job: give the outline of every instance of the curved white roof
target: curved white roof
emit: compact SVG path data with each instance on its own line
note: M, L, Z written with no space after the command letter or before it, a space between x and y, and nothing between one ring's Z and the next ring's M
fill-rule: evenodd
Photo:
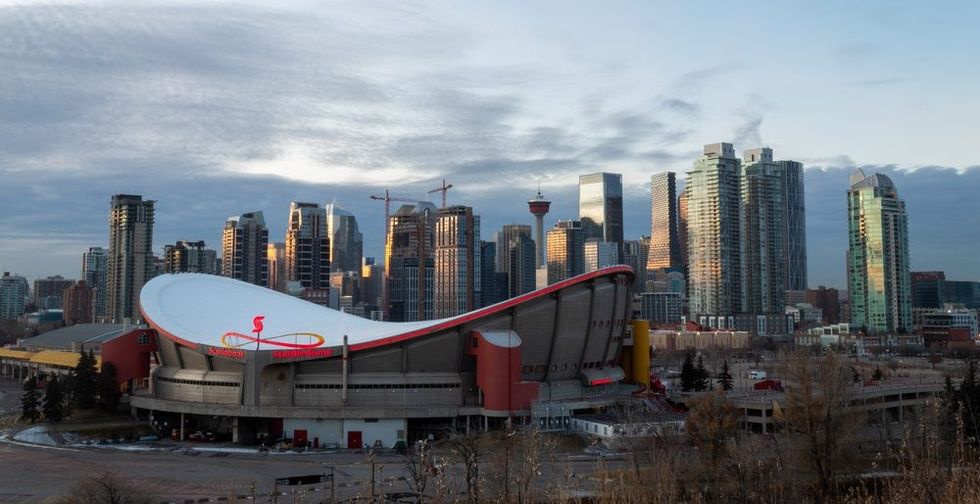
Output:
M266 288L221 276L192 273L167 274L156 277L145 284L140 294L140 308L146 322L166 337L195 348L200 345L241 350L313 349L340 346L346 334L352 351L388 344L445 329L497 313L572 285L603 276L633 272L629 267L620 265L599 270L574 277L488 307L450 318L417 322L378 322L336 311Z
M273 350L301 346L305 348L327 347L341 345L346 334L351 345L399 335L438 324L447 319L418 322L377 322L327 308L266 288L221 276L191 273L159 275L145 284L140 294L141 311L150 325L175 337L195 344L256 350L254 318L261 317L260 350Z

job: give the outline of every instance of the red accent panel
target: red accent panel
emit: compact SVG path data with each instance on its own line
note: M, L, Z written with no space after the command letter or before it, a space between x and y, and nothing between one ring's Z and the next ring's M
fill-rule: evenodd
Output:
M150 354L156 350L155 340L152 336L153 330L145 329L135 329L104 342L101 346L101 351L103 362L110 362L116 367L117 373L116 379L119 384L132 380L140 381L149 376ZM138 343L139 335L148 334L150 343L142 345Z
M500 313L520 304L549 295L554 292L575 285L587 282L596 278L624 273L634 275L633 270L629 266L618 265L577 276L548 286L542 289L513 298L497 304L467 313L435 325L407 333L362 343L351 345L348 350L352 352L380 347L416 338L462 325L466 323Z
M495 411L513 411L529 409L532 401L538 397L539 382L521 382L520 375L522 350L520 346L509 348L501 347L491 344L478 332L473 332L471 337L476 338L477 346L474 352L477 359L476 381L483 394L483 409Z

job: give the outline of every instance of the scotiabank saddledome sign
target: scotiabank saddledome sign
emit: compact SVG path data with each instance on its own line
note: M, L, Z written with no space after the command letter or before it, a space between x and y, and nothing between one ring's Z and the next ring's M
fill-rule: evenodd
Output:
M329 357L333 354L331 349L321 348L325 342L325 338L320 334L309 332L297 332L268 337L261 336L264 326L263 321L266 316L254 316L252 335L231 331L227 332L221 336L221 347L209 347L208 351L209 355L235 359L244 359L246 347L254 344L254 350L260 350L264 344L273 348L271 354L274 359L320 358Z

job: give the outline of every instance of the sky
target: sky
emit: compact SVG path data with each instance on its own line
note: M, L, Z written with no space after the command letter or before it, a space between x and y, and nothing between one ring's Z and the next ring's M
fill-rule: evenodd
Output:
M980 97L977 93L980 2L874 2L481 2L18 2L0 1L0 268L32 278L54 274L78 278L81 254L90 246L107 246L107 215L111 194L132 192L156 201L155 249L182 239L204 240L216 249L227 216L263 210L273 240L283 241L290 201L335 202L355 212L365 237L365 255L382 255L384 204L368 198L387 189L404 198L439 200L426 192L449 180L449 203L473 205L486 240L504 223L532 223L525 201L539 188L554 202L545 223L577 217L577 176L602 170L624 174L626 239L650 233L649 177L661 171L687 172L705 143L734 142L737 151L769 145L777 157L805 163L809 284L845 287L847 175L858 167L892 176L908 208L912 269L947 271L947 278L980 280L978 217Z

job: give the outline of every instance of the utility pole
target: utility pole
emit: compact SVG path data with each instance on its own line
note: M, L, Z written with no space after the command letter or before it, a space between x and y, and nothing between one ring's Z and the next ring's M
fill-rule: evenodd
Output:
M442 179L442 185L432 190L428 191L428 195L429 194L437 192L442 192L442 204L441 208L446 208L447 204L447 192L450 188L455 187L451 184L447 184L446 179Z

